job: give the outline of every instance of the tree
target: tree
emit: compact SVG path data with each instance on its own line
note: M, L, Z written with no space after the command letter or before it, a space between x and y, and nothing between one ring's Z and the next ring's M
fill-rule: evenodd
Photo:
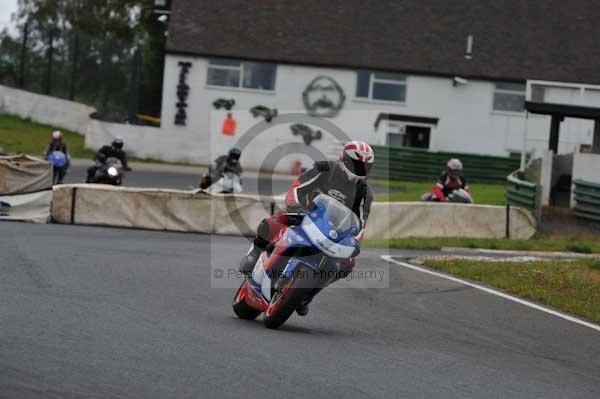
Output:
M0 82L13 86L17 85L18 81L18 65L17 61L19 57L19 50L20 46L17 40L13 39L9 34L8 30L6 29L0 32Z
M142 50L141 87L144 108L155 114L159 114L163 71L164 27L152 12L154 0L18 0L18 9L13 17L21 36L6 42L6 46L21 43L27 26L26 55L27 89L38 91L47 91L53 94L96 105L103 113L115 108L119 113L126 109L130 96L130 84L132 77L132 60L137 48ZM4 82L9 71L19 70L13 65L20 58L13 52L5 62L0 61L0 79Z

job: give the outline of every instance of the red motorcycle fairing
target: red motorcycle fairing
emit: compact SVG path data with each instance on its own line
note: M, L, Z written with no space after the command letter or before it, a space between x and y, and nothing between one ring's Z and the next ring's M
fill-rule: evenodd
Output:
M260 288L255 288L247 278L242 284L234 301L234 303L239 303L244 300L251 307L264 313L269 307L272 314L276 307L270 306L269 302L265 299L260 291ZM271 242L274 248L269 257L268 257L263 265L264 271L267 272L280 262L282 260L282 256L288 248L284 245L281 245L285 242L281 239L287 229L282 229L272 240Z
M248 280L245 280L240 288L238 293L235 299L234 303L239 303L244 300L251 307L262 312L263 312L268 308L269 304L262 296L262 295L255 290L251 285Z

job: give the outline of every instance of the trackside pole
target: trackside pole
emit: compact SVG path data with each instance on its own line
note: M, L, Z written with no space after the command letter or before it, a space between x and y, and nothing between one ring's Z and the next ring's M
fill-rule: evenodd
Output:
M520 171L523 172L525 171L526 159L527 148L528 132L528 117L529 113L530 112L526 111L525 122L523 138L523 145L521 154Z
M505 237L506 239L510 239L510 204L507 204L506 207L506 218Z

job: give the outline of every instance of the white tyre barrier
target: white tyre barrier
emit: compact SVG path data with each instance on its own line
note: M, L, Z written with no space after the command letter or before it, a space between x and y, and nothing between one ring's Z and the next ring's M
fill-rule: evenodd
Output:
M528 239L536 233L536 221L529 211L521 208L512 207L508 210L503 206L416 202L380 202L373 204L371 214L367 223L366 237L370 239L385 239L415 237L424 238L460 237L471 238L499 238Z
M52 190L46 190L38 192L25 194L20 194L0 196L0 220L15 221L20 221L38 223L47 223L50 218L50 206L52 199Z
M234 197L222 195L211 195L197 191L145 189L85 184L55 186L52 207L52 218L56 223L100 225L174 231L242 235L252 235L261 219L269 215L274 205L283 205L283 198L278 197L260 200L258 196L239 195ZM455 204L439 204L416 202L400 203L374 203L367 225L366 239L384 239L408 237L449 237L500 238L508 236L518 239L529 239L536 231L536 221L527 210L512 207L508 213L505 207L495 206Z

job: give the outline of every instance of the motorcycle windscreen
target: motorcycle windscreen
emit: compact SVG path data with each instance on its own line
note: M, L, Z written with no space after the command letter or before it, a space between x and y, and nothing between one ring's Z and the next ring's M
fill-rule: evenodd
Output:
M329 196L324 194L319 194L313 201L317 208L318 209L322 207L325 212L328 224L339 233L348 232L356 229L355 235L360 229L360 222L356 214L340 202Z
M356 215L342 204L336 200L328 196L321 194L315 198L314 202L316 206L314 210L308 213L304 218L301 227L311 242L327 255L333 257L346 259L351 257L356 247L356 242L353 237L358 233L360 224Z

